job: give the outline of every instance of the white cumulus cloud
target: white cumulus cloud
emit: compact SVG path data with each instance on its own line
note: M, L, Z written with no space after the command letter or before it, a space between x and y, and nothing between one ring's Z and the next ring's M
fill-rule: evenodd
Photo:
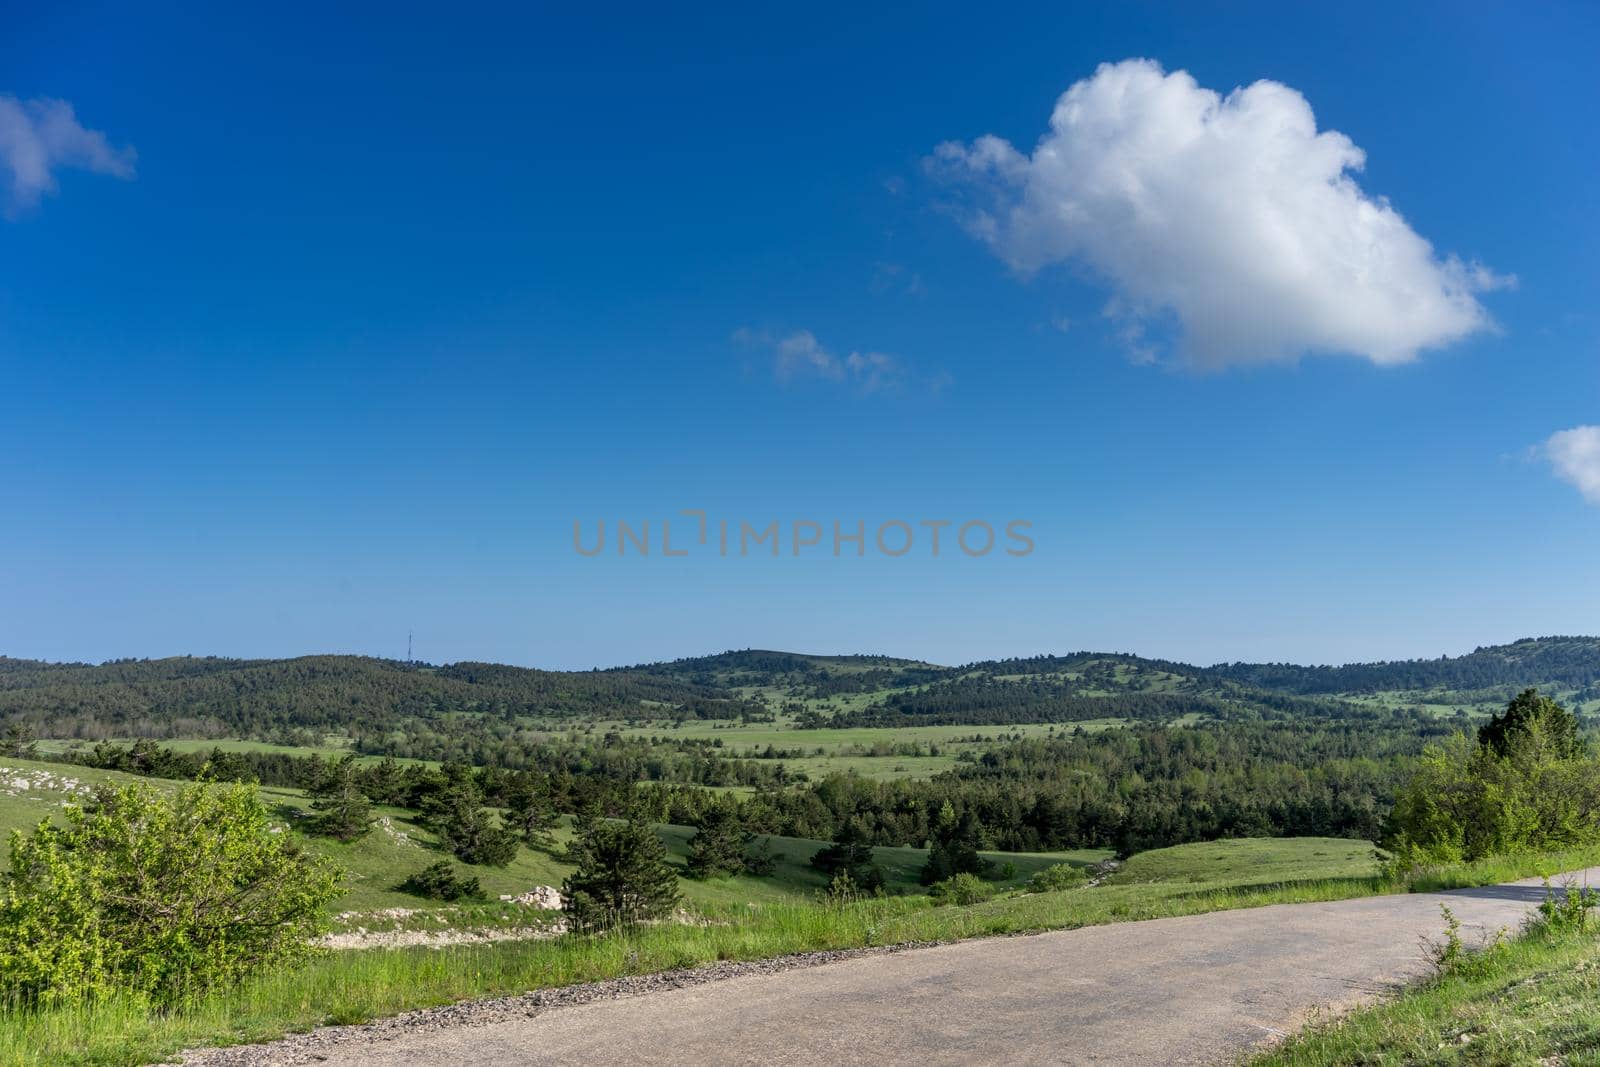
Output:
M1557 432L1545 441L1544 452L1557 476L1576 487L1587 501L1600 506L1600 426L1587 425Z
M113 148L102 132L83 128L67 101L43 98L24 101L10 95L0 95L0 178L7 184L7 213L33 208L42 196L56 192L55 172L62 168L78 168L122 178L133 178L136 156L132 147Z
M1446 345L1492 325L1476 294L1509 282L1476 264L1440 257L1386 200L1367 195L1352 176L1364 166L1365 154L1341 132L1317 129L1311 106L1299 92L1278 82L1260 81L1222 96L1183 71L1167 73L1155 61L1139 59L1104 65L1059 97L1046 132L1029 155L995 135L937 146L929 168L969 194L961 208L967 228L1021 274L1064 262L1086 267L1114 290L1107 311L1147 353L1148 326L1176 323L1178 354L1192 365L1206 367L1293 360L1304 354L1352 354L1383 364L1406 363L1424 349Z

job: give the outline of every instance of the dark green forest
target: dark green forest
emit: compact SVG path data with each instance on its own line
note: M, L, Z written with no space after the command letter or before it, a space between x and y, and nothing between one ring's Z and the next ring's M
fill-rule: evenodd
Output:
M748 651L601 671L565 672L468 662L438 666L352 656L313 656L273 661L183 657L88 664L56 664L0 657L0 725L21 721L39 736L86 739L233 737L295 743L330 732L364 738L367 751L380 751L388 739L475 733L500 739L519 726L566 720L748 720L796 707L810 726L991 725L1115 718L1162 722L1188 715L1216 719L1268 719L1292 716L1345 717L1361 713L1352 699L1378 693L1450 692L1463 703L1500 704L1529 684L1563 690L1576 705L1600 698L1600 638L1555 636L1477 650L1464 656L1331 667L1240 663L1203 667L1109 652L987 661L950 668L881 656L808 656L784 652ZM830 708L828 699L845 694L877 695L861 708ZM405 755L429 755L414 745Z
M1600 639L1559 637L1522 641L1453 658L1333 667L1235 664L1204 668L1119 654L1083 653L986 662L951 668L878 656L824 657L754 650L605 671L555 672L475 662L438 666L342 656L273 660L190 658L62 665L0 658L0 731L19 749L29 736L81 742L58 759L159 777L212 776L312 789L329 774L323 757L269 752L176 752L159 744L165 739L230 738L319 746L330 732L367 760L356 769L361 793L378 803L424 808L441 781L473 776L475 796L495 807L533 791L560 809L694 825L726 814L727 797L706 787L740 787L739 822L746 832L829 839L851 827L877 845L921 844L946 805L993 849L1025 851L1107 846L1123 852L1228 836L1321 835L1376 839L1425 746L1459 732L1473 721L1447 703L1504 702L1525 686L1548 686L1577 710L1600 678ZM887 730L881 746L894 747L892 726L1058 724L1049 734L1006 733L960 752L939 774L887 780L829 772L811 779L788 764L807 755L805 727L865 726ZM726 752L718 735L673 733L673 722L767 723L788 714L793 743ZM1121 728L1082 728L1086 720L1118 720ZM933 752L923 741L902 746L908 756ZM623 732L622 722L661 725ZM1447 707L1422 706L1443 692Z

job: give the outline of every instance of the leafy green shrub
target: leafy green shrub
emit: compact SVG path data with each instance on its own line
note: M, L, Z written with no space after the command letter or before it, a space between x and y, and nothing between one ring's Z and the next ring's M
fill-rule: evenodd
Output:
M0 877L0 997L18 1003L56 1004L113 993L133 993L165 1005L191 993L232 985L266 968L283 966L312 952L308 939L325 928L324 907L339 893L339 873L329 862L308 856L286 835L273 832L256 786L199 783L167 795L140 784L102 787L88 804L66 808L64 827L42 822L31 834L12 833L10 870Z
M929 890L930 897L941 903L960 905L967 905L979 903L989 899L994 895L994 889L974 874L964 872L934 884Z
M1545 898L1538 908L1536 916L1530 918L1529 925L1530 933L1557 934L1570 932L1581 933L1587 931L1588 912L1600 904L1600 891L1585 887L1580 887L1570 880L1564 884L1562 892L1558 896L1546 877L1544 881Z
M819 894L824 903L837 904L847 904L872 897L872 893L863 889L852 877L848 867L840 867L832 877L827 887Z
M668 916L680 901L676 874L668 862L665 847L653 829L645 824L600 821L592 824L574 849L578 867L562 886L565 909L575 929L593 931L627 926Z
M1437 977L1481 978L1493 974L1507 948L1505 928L1500 929L1476 951L1467 950L1460 936L1461 923L1447 905L1441 905L1440 910L1447 927L1443 941L1425 943Z
M1039 893L1071 889L1083 886L1088 880L1088 875L1082 867L1061 863L1037 872L1030 880L1027 887L1030 893Z
M991 871L992 878L997 881L1011 881L1017 878L1018 871L1015 862L1007 861L1000 864Z
M1459 734L1444 745L1425 748L1412 779L1399 793L1389 819L1385 843L1394 855L1388 874L1402 877L1434 865L1477 860L1488 856L1559 850L1600 842L1600 763L1589 757L1575 736L1570 714L1531 689L1511 702L1506 713L1483 726L1476 741Z
M397 890L430 899L449 901L468 899L482 900L486 896L477 877L460 877L449 860L440 860L413 874L397 886Z

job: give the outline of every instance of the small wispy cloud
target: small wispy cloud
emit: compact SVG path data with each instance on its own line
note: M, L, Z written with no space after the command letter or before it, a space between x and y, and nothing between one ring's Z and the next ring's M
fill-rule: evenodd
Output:
M793 384L809 380L839 383L863 394L901 392L918 386L937 392L949 383L949 376L942 373L928 378L919 377L904 361L888 353L856 350L840 355L824 346L810 330L801 329L777 336L761 331L741 328L732 335L736 344L770 353L773 376L782 384Z
M1576 487L1588 503L1600 505L1600 425L1585 425L1554 433L1545 442L1541 450L1557 477Z
M921 274L907 269L903 264L885 261L880 261L874 264L870 288L873 293L879 295L896 292L919 298L926 295L926 288Z
M39 98L24 101L12 95L0 94L0 178L7 184L4 212L9 218L36 206L43 196L56 193L56 171L69 167L126 179L134 178L136 154L132 147L113 148L103 132L85 128L78 121L71 104L59 99Z

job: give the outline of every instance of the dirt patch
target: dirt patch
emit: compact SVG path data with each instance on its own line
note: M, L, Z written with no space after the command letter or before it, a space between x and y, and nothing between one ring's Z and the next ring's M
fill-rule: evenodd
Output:
M325 935L314 942L320 947L336 950L387 949L417 947L436 948L513 941L550 939L565 933L567 928L563 921L548 926L534 927L474 928L444 930L405 930L369 931L361 929Z

